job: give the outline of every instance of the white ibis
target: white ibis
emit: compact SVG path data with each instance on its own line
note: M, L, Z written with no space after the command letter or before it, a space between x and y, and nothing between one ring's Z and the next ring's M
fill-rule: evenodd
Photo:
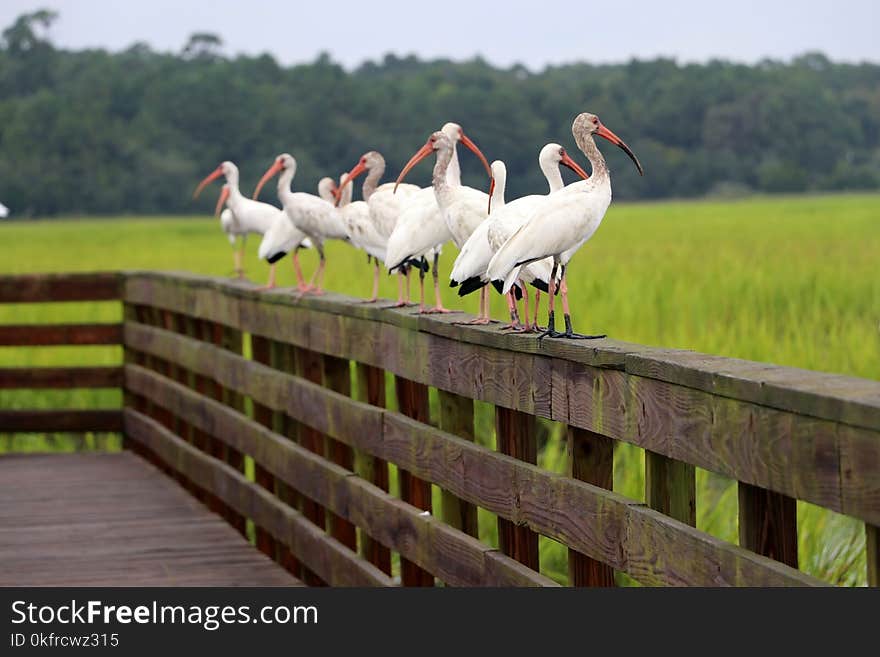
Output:
M508 292L516 279L518 267L552 256L554 262L549 285L550 294L548 328L540 337L596 338L605 336L577 334L573 332L567 296L566 267L572 256L597 230L611 202L611 182L607 165L593 138L594 133L619 146L631 158L642 176L642 167L631 149L593 114L583 113L574 118L572 132L578 146L588 159L592 167L592 174L589 179L569 185L565 190L551 195L502 246L491 260L487 273L491 280L503 280L503 292ZM555 282L557 269L561 271L560 286L565 322L565 333L555 331L554 314Z
M316 294L323 294L322 284L326 261L323 245L325 240L330 239L347 240L347 234L340 214L331 202L312 194L291 191L291 184L296 172L296 160L287 152L276 157L274 162L264 174L256 186L253 197L257 198L263 185L281 171L277 185L278 195L287 216L294 226L305 234L319 253L319 264L308 284L300 286L300 293L312 292Z
M379 232L379 228L371 215L370 206L366 201L352 201L353 185L346 184L350 177L348 173L344 173L340 178L340 183L337 189L337 206L342 215L351 244L367 253L368 264L372 261L374 265L372 293L365 303L375 302L378 298L378 291L380 271L380 261L384 260L387 237Z
M377 151L369 151L363 155L349 172L339 188L339 198L346 194L350 195L354 180L363 173L367 173L362 186L362 195L368 209L368 217L361 214L356 218L352 217L352 223L346 222L352 243L366 250L368 254L385 262L389 237L395 229L403 204L409 199L421 191L416 185L406 185L400 189L400 194L395 196L393 183L378 184L386 169L385 158ZM405 261L389 270L398 272L398 299L395 307L407 305L408 285L404 296L404 278L408 277L409 269ZM375 301L377 296L378 260L374 274L374 294L369 301Z
M437 202L440 208L448 229L457 247L461 248L473 232L488 216L489 204L489 196L485 193L466 186L448 184L447 171L451 161L456 143L442 130L433 133L421 149L415 153L406 165L398 178L398 184L416 164L436 151L437 157L433 172L432 184ZM477 155L482 162L491 180L492 174L487 160L475 143L462 133L459 140ZM480 316L471 323L489 324L488 295L485 290L481 295Z
M234 254L236 270L239 275L243 274L241 263L242 254L246 235L252 233L263 235L269 230L275 220L283 213L277 207L248 199L240 193L239 184L239 171L236 165L229 161L224 161L200 183L193 194L193 198L197 198L201 192L208 184L222 176L227 180L216 208L220 208L225 202L232 215L232 222L228 225L234 225L235 235L242 236L242 244L241 251ZM270 280L274 279L274 270L270 270ZM226 229L221 216L221 225ZM230 235L230 241L234 244L234 240Z
M493 173L495 193L492 197L492 211L487 221L474 232L463 247L455 263L451 277L451 286L460 286L458 294L463 296L481 288L490 281L486 273L491 258L506 241L550 195L565 188L559 165L567 166L583 179L589 178L587 174L567 153L563 147L555 143L548 143L539 151L538 163L548 183L549 190L547 195L528 195L504 204L504 186L506 178L506 167L498 161L498 173L493 162ZM536 323L540 291L547 291L553 260L548 258L522 268L517 277L520 283L517 287L522 292L526 306L524 330L531 330L528 307L528 294L525 284L530 283L539 290L536 296ZM493 282L500 291L503 281ZM520 330L513 323L506 328Z
M407 260L421 260L423 264L420 270L420 285L421 291L420 312L429 313L444 313L450 311L443 307L439 284L439 258L443 245L453 238L437 202L433 187L429 187L410 197L403 203L398 221L388 241L386 265L390 269ZM452 156L446 171L446 182L451 187L457 187L461 185L459 164L456 145L461 140L464 133L460 125L449 121L441 129L453 142ZM435 301L435 306L429 309L425 305L423 285L427 258L433 258L433 274ZM472 143L466 136L467 142Z
M4 204L0 203L0 218L5 218L9 216L9 210Z

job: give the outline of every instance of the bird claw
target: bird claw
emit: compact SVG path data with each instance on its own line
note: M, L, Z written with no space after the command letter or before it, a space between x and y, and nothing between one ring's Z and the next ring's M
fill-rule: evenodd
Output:
M475 319L467 321L458 322L454 322L454 324L459 325L488 325L494 321L487 318L475 318Z
M462 312L460 311L447 309L441 306L435 306L435 307L424 310L422 314L448 314Z
M531 332L531 328L518 323L510 323L500 327L500 331L508 331L512 333L522 333Z
M553 338L573 339L578 340L583 339L585 340L600 339L607 337L606 334L589 335L576 333L569 331L563 332L559 332L551 329L547 329L538 335L538 341L546 337Z
M357 303L366 304L370 304L374 303L378 301L378 297L373 297L373 298L361 300Z

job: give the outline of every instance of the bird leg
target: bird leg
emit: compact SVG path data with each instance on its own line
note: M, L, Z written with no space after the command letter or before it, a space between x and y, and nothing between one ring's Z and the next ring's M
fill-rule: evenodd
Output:
M425 311L425 313L431 314L438 313L448 313L457 312L444 307L442 303L439 280L439 270L438 268L439 254L435 252L433 259L433 278L435 298L435 306L432 308Z
M548 285L549 299L548 322L547 328L537 336L539 340L545 337L560 337L563 335L555 330L555 289L556 275L558 267L558 263L554 261L550 279Z
M531 327L536 332L542 330L538 323L539 309L541 294L540 290L536 289L535 294L535 301L534 320Z
M265 291L273 289L276 287L276 264L272 263L270 267L269 279L266 285L257 287L256 290L259 291Z
M426 260L423 255L420 261L419 273L420 295L420 300L418 313L426 313L424 282L425 276L425 268L427 264Z
M455 324L468 325L486 325L491 322L490 313L489 286L485 286L481 289L480 296L480 307L478 317L469 321L459 322L455 322Z
M380 268L378 259L374 258L374 274L373 281L372 296L368 299L364 300L362 303L372 303L378 300L378 295L380 272ZM369 261L369 256L368 257L368 263Z
M404 291L405 269L399 269L397 274L398 280L398 295L397 302L388 306L384 306L384 308L399 308L408 305L404 297Z
M301 268L298 256L299 247L296 247L293 252L291 259L297 281L297 287L300 292L308 291L308 286L305 281Z
M508 304L508 308L511 320L509 323L501 327L501 330L509 330L512 332L524 332L528 329L521 324L520 324L515 294L512 289L506 296L505 294ZM525 317L529 317L527 313Z
M565 331L562 335L562 337L573 339L596 339L605 338L606 334L588 335L575 333L573 332L567 295L567 286L565 274L563 269L563 274L560 286L560 291L562 299L565 325Z
M317 295L325 294L322 288L323 276L326 262L323 250L319 250L319 264L314 273L311 279L304 289L302 287L296 298L300 298L307 293L311 293Z
M234 249L234 270L237 278L244 279L244 273L242 263L242 259L243 255L242 250L238 249Z

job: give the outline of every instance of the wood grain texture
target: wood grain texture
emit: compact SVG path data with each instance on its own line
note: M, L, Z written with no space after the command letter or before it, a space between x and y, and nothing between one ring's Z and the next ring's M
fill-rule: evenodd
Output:
M251 337L251 350L253 361L267 365L271 365L271 358L270 341L262 336L255 335ZM274 539L268 530L257 524L256 529L256 545L260 551L274 559L278 558L277 547ZM275 481L271 474L259 461L254 460L255 482L268 491L275 491ZM253 401L253 415L256 422L268 428L273 428L272 410L268 407Z
M316 528L296 511L287 506L263 488L247 480L245 476L225 463L203 453L176 436L154 420L128 408L125 412L126 432L135 440L143 443L198 484L210 491L238 513L252 518L272 533L275 539L288 545L315 572L322 572L328 581L338 586L392 585L389 577L333 539Z
M473 400L441 389L438 393L439 401L439 425L442 430L467 440L474 441L474 419ZM442 519L449 525L475 537L479 535L477 506L462 500L446 489L441 489L442 513Z
M496 442L498 451L518 460L533 464L537 464L537 449L535 417L500 407L496 407L495 412ZM503 517L498 517L499 546L501 551L534 570L539 570L538 534L525 526L517 524ZM520 501L515 499L516 504Z
M796 568L798 563L797 516L796 499L746 484L740 482L738 491L739 503L739 528L740 546Z
M645 497L647 505L652 508L691 526L696 526L696 479L694 466L645 450Z
M261 381L261 388L249 388L258 400L282 408L304 422L321 421L323 430L358 449L398 464L421 478L435 482L457 496L558 541L586 555L656 584L733 585L822 585L817 580L781 564L716 539L614 493L496 453L399 414L356 402L296 378L272 372L263 378L260 365L230 356L226 363L207 357L205 366L218 367L233 380ZM211 428L224 440L272 468L276 477L289 463L288 450L297 450L296 470L288 470L284 480L323 505L315 490L333 500L337 486L317 473L318 467L325 469L333 465L323 460L311 467L300 465L302 448L288 442L280 447L273 435L236 413L137 366L126 366L126 385L134 392L171 406L175 413ZM413 550L404 543L385 544L412 560ZM380 541L374 526L348 518ZM707 560L706 568L688 561L697 555ZM326 418L344 416L350 421L338 424ZM447 582L452 582L429 565L428 570ZM240 366L249 372L249 377L235 371ZM643 537L645 533L658 532L660 537ZM343 499L352 505L351 495Z
M28 367L14 368L0 368L0 389L60 389L113 388L120 387L122 382L122 368L118 366L102 366L100 367L50 367L32 368Z
M63 410L49 410L41 409L27 410L0 410L0 433L16 433L35 432L40 433L55 432L122 432L121 410L117 409Z
M79 324L15 325L0 325L0 346L46 346L69 345L112 345L121 343L122 335L122 323L81 323Z
M567 442L568 474L573 478L609 490L613 490L613 462L614 444L612 440L598 434L569 426L567 430ZM568 562L569 584L573 586L604 587L611 587L615 585L613 568L573 549L569 549Z
M497 551L429 516L316 454L282 437L212 400L203 398L143 368L133 366L130 372L132 387L142 391L155 390L161 403L181 409L194 406L202 410L193 420L204 430L211 430L221 439L268 464L274 476L295 487L330 510L358 526L366 529L370 535L424 569L435 572L445 581L455 585L499 585L503 582L523 586L554 586L553 581L537 573L525 573L505 555L491 556ZM159 428L160 443L175 443L173 454L166 453L165 458L183 459L175 462L176 466L186 468L189 476L198 481L219 476L214 470L232 470L217 460L210 462L191 455L181 440L179 446L159 424L128 409L125 418L134 418L135 424L126 426L130 433L137 426L150 425L145 435L134 435L133 439L150 440ZM161 445L150 444L150 449L161 449ZM256 485L249 485L252 490L261 490Z
M322 359L324 385L329 389L346 396L351 396L351 375L349 361L325 355ZM328 436L325 442L326 456L333 462L349 471L354 471L354 452L350 446ZM335 538L352 550L357 550L357 536L355 526L342 519L331 515L328 519L329 531Z
M358 362L356 368L357 391L356 400L375 407L385 408L386 387L384 371ZM363 479L372 483L386 493L389 489L389 471L387 461L360 450L355 451L355 470ZM389 549L374 539L364 530L360 530L360 553L384 572L391 574L391 554Z
M303 585L252 548L231 528L154 467L130 452L103 454L0 455L0 496L4 501L0 516L0 586L299 586Z
M427 387L401 377L395 377L395 385L398 407L401 413L421 423L429 423L429 399ZM431 483L415 476L405 468L398 468L398 475L401 499L428 513L432 511ZM401 578L403 586L435 586L434 576L410 560L401 558Z
M117 300L121 298L123 275L118 272L99 272L95 273L69 273L6 275L0 276L0 303L81 301Z
M414 317L367 307L335 294L294 303L286 293L260 295L248 286L192 276L165 277L157 274L135 274L126 278L126 293L131 299L171 307L196 307L205 315L228 320L244 330L263 332L273 338L377 367L422 384L554 420L634 444L667 457L879 524L880 516L880 470L860 466L880 442L873 420L880 415L861 392L850 401L868 414L870 422L847 416L848 425L835 420L843 415L827 413L814 396L816 410L802 413L773 407L774 400L765 396L754 397L761 403L714 393L708 383L699 388L650 376L654 370L626 367L637 358L670 359L670 351L617 344L572 345L564 341L542 341L564 344L551 353L527 346L534 338L505 336L505 340L485 337L495 329L448 326L447 318ZM748 383L756 390L764 384Z

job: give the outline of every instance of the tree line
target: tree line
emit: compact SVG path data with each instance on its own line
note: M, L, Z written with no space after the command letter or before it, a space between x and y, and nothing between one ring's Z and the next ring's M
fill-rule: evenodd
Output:
M365 150L381 150L394 176L430 133L449 120L459 122L490 159L500 158L508 165L508 198L546 191L536 160L539 148L548 141L558 141L577 157L570 130L572 118L581 111L593 111L637 152L647 174L641 179L620 150L605 145L617 198L642 199L731 194L867 189L880 188L880 64L838 64L815 52L785 62L766 60L752 66L720 61L684 65L668 58L609 65L577 63L532 72L521 66L497 68L480 59L458 62L389 55L348 72L325 53L312 62L284 68L269 55L226 57L220 39L213 34L195 34L179 53L159 53L140 42L117 54L99 50L68 51L54 47L45 32L58 15L43 10L21 16L3 31L0 46L0 199L18 215L193 213L207 211L214 199L189 200L194 185L223 159L234 160L242 169L242 188L247 194L278 152L292 152L299 164L295 188L312 192L319 177L348 170ZM470 184L481 184L481 168L463 153L463 170ZM414 171L413 182L429 184L430 165Z

